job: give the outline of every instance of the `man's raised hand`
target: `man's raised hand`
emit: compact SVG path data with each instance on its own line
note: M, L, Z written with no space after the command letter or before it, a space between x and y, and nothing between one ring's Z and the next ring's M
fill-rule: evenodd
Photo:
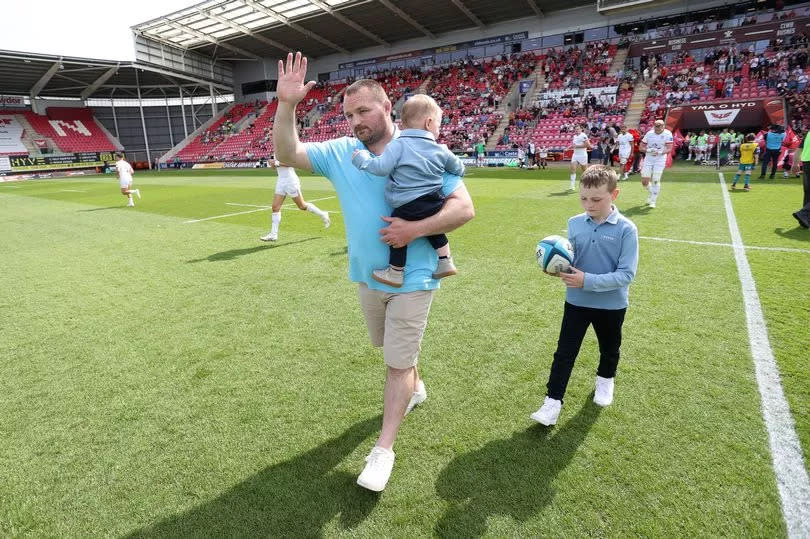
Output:
M294 54L288 53L286 61L286 67L283 60L279 60L278 65L278 71L277 94L279 102L295 105L301 101L315 84L315 81L310 81L304 84L307 67L307 58L302 56L300 51Z

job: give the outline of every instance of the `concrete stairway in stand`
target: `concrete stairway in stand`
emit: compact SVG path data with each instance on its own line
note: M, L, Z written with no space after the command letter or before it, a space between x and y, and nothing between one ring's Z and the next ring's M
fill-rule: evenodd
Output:
M638 128L640 119L645 107L647 97L649 92L649 87L645 84L640 82L635 86L633 95L627 109L627 112L623 123L629 128L634 129Z

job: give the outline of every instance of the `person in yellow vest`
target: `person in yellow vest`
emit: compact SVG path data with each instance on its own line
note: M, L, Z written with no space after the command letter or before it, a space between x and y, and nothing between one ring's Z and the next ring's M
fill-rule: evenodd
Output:
M731 186L731 190L735 190L740 177L744 172L744 191L750 191L750 180L751 172L754 168L759 147L755 140L755 136L752 132L745 136L745 142L740 145L740 158L738 171L735 175Z
M802 227L806 229L810 228L810 132L809 130L804 139L802 146L801 157L803 172L803 208L793 213L793 217L797 220Z

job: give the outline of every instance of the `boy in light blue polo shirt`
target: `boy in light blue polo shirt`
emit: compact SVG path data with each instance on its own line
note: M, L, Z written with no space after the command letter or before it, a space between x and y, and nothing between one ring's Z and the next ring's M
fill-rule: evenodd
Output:
M382 155L374 157L366 150L355 150L351 163L358 169L378 176L389 177L385 187L385 199L394 209L391 216L411 221L420 220L438 213L444 204L444 197L442 193L443 177L445 172L459 176L464 175L464 165L447 147L436 143L441 124L442 110L432 98L421 93L408 99L402 109L402 124L404 128L399 137L389 143ZM371 276L375 281L397 288L402 288L408 245L398 247L390 246L389 264L386 268L373 270ZM446 234L426 236L439 258L437 268L431 277L438 279L458 273L450 255L449 243Z
M570 273L559 275L567 287L566 300L560 334L547 385L547 395L541 408L530 417L545 426L554 425L559 416L568 382L583 339L589 326L593 325L599 344L600 360L596 378L594 401L599 406L608 406L613 401L614 379L618 363L623 321L628 303L628 288L636 274L638 259L638 234L635 224L620 213L612 203L619 194L617 174L608 167L597 165L588 168L582 175L580 186L580 200L585 212L568 220L568 237L574 249L574 258Z

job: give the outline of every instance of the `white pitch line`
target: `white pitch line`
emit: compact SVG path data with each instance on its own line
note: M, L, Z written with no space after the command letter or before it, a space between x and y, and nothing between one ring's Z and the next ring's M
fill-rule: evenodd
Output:
M332 199L336 198L336 196L328 196L330 197L325 197L317 199L309 200L306 201L308 202L314 202ZM292 207L296 205L293 203L288 203L281 207Z
M695 245L714 246L736 248L744 250L761 250L772 251L791 252L806 253L810 254L810 249L789 248L777 247L755 246L747 246L743 245L739 246L730 243L697 241L676 239L657 237L639 236L640 239L668 242L686 243Z
M185 221L184 224L194 223L211 220L235 216L257 212L261 211L265 211L269 208L259 208L261 209L256 209L233 213L214 216L198 219Z
M225 204L228 205L235 206L248 207L259 208L264 209L268 209L272 206L260 205L245 204L239 203L231 203L229 202Z
M769 341L767 329L753 276L743 247L742 240L724 178L723 173L718 173L724 201L738 272L742 287L751 353L754 361L756 378L762 404L762 412L768 433L774 468L788 534L792 538L810 538L810 481L805 465L801 446L796 433L793 419L781 384L779 371Z
M240 206L249 206L257 208L256 209L239 212L220 215L197 219L185 221L184 224L194 223L240 215L269 210L272 207L264 206L253 206L245 204L229 203L225 204ZM326 200L336 198L336 196L331 196L312 200L308 202L312 202ZM295 203L282 206L284 208L294 207ZM329 212L333 214L338 212Z
M63 189L59 191L62 192L73 192L80 193L84 193L87 191L82 190L64 189Z

